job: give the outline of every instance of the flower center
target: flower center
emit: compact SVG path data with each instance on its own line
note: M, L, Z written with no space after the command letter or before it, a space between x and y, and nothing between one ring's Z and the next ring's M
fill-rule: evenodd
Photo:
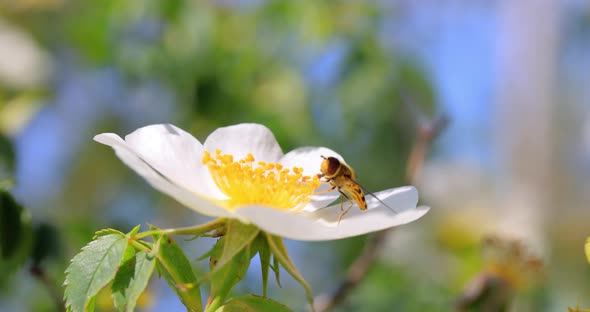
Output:
M321 185L318 176L303 176L303 169L298 167L286 168L278 163L255 162L253 155L249 153L245 158L235 162L232 155L224 154L218 149L213 157L209 152L205 151L202 161L209 169L211 175L218 188L231 199L221 202L225 207L231 209L248 205L259 205L282 210L287 210L295 212L299 211L310 201L315 189Z

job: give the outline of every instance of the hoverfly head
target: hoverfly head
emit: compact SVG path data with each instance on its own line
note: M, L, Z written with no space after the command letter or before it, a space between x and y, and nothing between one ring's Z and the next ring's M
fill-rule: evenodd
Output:
M335 176L338 172L340 168L341 164L339 160L334 157L330 157L320 156L324 159L321 165L320 171L321 169L322 174L329 178Z

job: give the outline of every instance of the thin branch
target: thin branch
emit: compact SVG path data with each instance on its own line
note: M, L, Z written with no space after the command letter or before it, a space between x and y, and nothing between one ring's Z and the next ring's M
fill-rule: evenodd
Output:
M420 176L423 164L429 149L435 139L449 123L449 119L446 115L442 115L430 121L423 123L417 127L417 138L409 155L406 167L406 179L408 183L413 185L416 183L416 179Z
M56 311L64 312L66 311L65 307L65 303L62 298L63 294L60 289L57 285L47 274L43 267L38 264L33 264L30 268L29 272L30 272L32 276L40 282L47 290L51 298L55 305Z
M151 230L136 234L134 238L137 239L141 239L149 236L154 234L175 235L187 235L200 236L212 231L216 230L225 224L227 220L223 218L218 218L207 223L194 226L185 227L181 228L167 229L159 229Z
M316 311L322 312L332 310L338 305L344 302L353 289L357 287L366 276L382 249L387 236L393 230L384 230L374 234L369 240L362 252L351 265L348 270L345 278L339 285L334 293L321 295L314 300ZM414 184L421 171L422 166L428 151L434 140L444 129L450 120L444 115L440 116L427 122L419 122L416 140L409 155L406 170L406 178L409 184Z

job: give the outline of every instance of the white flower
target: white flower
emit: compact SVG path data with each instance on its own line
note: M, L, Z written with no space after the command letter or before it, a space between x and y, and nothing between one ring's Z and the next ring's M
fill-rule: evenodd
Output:
M30 88L36 86L45 82L49 76L51 69L51 60L35 41L34 38L24 31L6 22L3 18L0 22L0 81L4 84L16 88Z
M343 161L341 156L328 148L320 147L305 147L296 149L284 155L271 131L261 124L240 124L216 129L202 144L190 134L170 124L162 124L143 127L126 136L124 140L114 133L98 134L94 139L98 142L111 146L121 160L144 178L155 188L171 196L188 207L202 214L214 217L236 218L256 225L263 230L279 236L299 240L332 240L365 234L414 221L424 215L430 209L426 207L416 207L418 196L415 187L408 186L377 192L376 196L397 212L392 211L373 198L367 196L368 210L362 211L354 206L338 225L340 203L326 207L340 196L337 191L320 194L315 193L330 186L325 183L319 189L318 175L323 156L333 156Z

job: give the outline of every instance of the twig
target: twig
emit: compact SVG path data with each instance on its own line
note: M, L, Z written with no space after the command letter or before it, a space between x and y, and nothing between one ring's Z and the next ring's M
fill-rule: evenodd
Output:
M319 295L315 300L315 309L320 312L331 310L344 301L355 287L356 288L365 277L372 266L383 247L386 237L393 230L384 230L374 234L369 240L362 252L351 265L348 270L345 278L340 284L334 293L330 294ZM434 140L444 129L450 120L444 115L440 116L427 122L419 122L416 139L408 158L406 173L406 178L409 184L414 184L420 172L429 148Z
M421 170L428 151L434 140L442 131L448 125L449 121L448 117L445 115L441 115L434 119L418 126L417 133L417 138L409 155L406 168L406 181L412 185L416 183L416 179L420 176Z
M30 268L30 272L32 276L38 280L48 291L51 298L55 305L57 311L64 312L66 311L64 302L62 299L62 295L63 295L59 289L56 285L47 274L45 270L38 264L33 264Z

